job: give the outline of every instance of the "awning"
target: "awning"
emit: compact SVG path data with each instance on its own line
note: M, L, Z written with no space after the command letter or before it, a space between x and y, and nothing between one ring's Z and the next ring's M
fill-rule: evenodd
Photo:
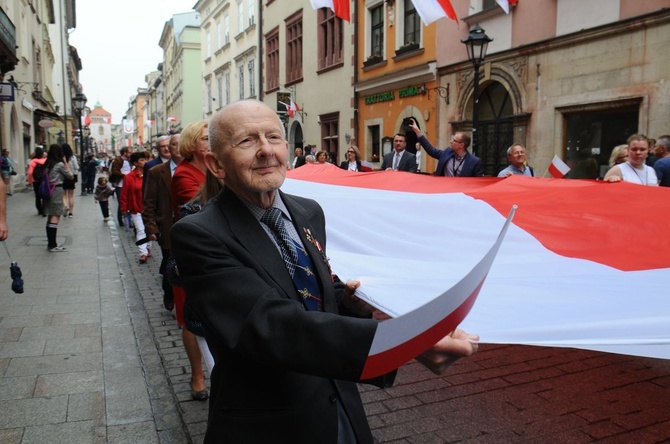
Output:
M37 108L34 111L34 113L44 117L48 117L49 118L54 119L62 123L62 116L59 115L55 113Z

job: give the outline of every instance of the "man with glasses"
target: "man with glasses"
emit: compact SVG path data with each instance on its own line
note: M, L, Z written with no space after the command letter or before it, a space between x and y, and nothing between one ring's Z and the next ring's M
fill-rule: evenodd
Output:
M152 160L148 162L144 165L143 176L143 190L145 190L149 170L153 167L169 161L171 157L170 148L170 141L171 137L168 135L161 135L156 139L155 148L158 155Z
M454 134L451 139L450 146L443 150L439 150L431 145L418 127L414 119L411 119L409 126L417 136L417 140L428 155L439 160L434 174L438 176L459 177L478 177L483 176L483 171L480 159L467 151L470 144L470 138L467 134L460 132Z
M520 144L515 144L507 149L507 157L510 163L510 165L499 172L498 177L508 177L512 175L518 175L534 177L534 172L532 168L525 163L527 161L525 148Z
M385 155L381 167L382 171L387 170L411 172L415 173L417 170L416 156L408 151L406 151L406 146L407 144L405 135L399 133L394 136L393 143L394 151Z

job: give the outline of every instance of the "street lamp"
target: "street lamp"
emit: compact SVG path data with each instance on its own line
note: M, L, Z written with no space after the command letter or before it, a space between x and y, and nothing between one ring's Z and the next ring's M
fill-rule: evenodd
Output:
M473 100L472 133L472 146L473 154L477 155L478 143L478 134L477 129L479 121L479 69L481 64L485 58L488 44L492 39L486 35L484 30L477 24L470 29L469 37L460 41L465 44L468 55L468 59L473 63L474 71Z
M79 161L81 165L84 161L84 141L83 126L81 120L82 113L86 104L87 100L86 96L82 92L77 92L72 100L72 104L75 110L78 117L79 122L78 122L80 141L80 156ZM84 176L82 171L82 181L81 185L82 189L82 195L85 195L84 180Z

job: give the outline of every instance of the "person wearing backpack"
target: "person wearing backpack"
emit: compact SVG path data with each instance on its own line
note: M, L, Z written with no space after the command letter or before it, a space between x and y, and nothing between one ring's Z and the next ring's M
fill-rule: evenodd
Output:
M43 200L38 193L39 184L44 171L44 165L46 161L45 151L41 147L37 147L34 152L33 158L31 160L28 167L27 177L28 185L32 186L35 197L35 206L37 210L37 214L46 217L46 213L44 211L44 204Z
M56 241L58 224L62 215L64 210L63 203L63 190L62 186L65 179L73 179L74 175L63 153L61 146L56 144L52 144L48 153L46 163L44 164L45 170L44 174L48 176L49 185L52 189L50 198L45 198L44 203L45 212L48 216L46 227L46 231L48 243L47 248L49 252L63 252L68 250L64 247L58 245Z

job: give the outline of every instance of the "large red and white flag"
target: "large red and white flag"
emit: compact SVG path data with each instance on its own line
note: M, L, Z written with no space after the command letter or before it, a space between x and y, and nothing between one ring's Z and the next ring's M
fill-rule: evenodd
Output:
M325 7L331 9L335 14L339 18L346 21L350 21L350 0L310 0L313 9L317 9Z
M571 168L561 159L556 155L555 155L551 163L548 168L549 173L556 178L562 178L569 172Z
M657 235L666 231L670 217L670 189L662 187L640 187L634 184L583 180L561 180L515 176L504 178L449 178L390 172L355 173L342 170L332 165L307 165L289 172L283 191L316 199L324 209L327 220L327 251L333 271L343 279L360 279L362 292L389 307L398 318L431 301L464 279L493 245L512 204L519 205L514 219L470 313L460 326L471 333L479 333L482 342L572 347L670 359L670 300L667 296L667 285L670 274L670 237ZM649 202L655 202L651 212Z

